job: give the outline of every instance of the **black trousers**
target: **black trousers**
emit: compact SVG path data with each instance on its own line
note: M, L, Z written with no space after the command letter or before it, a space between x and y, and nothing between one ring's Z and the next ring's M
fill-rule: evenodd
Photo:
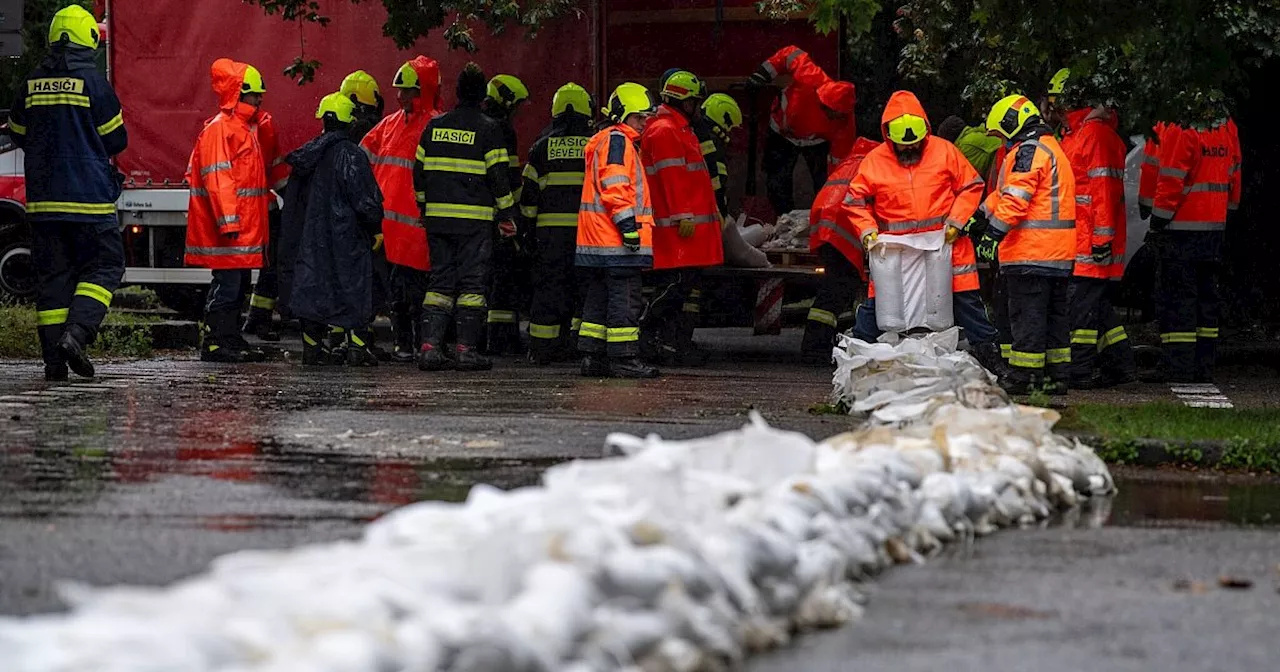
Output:
M250 298L250 315L255 313L262 318L269 318L271 312L275 310L279 294L278 260L281 225L281 210L271 208L268 212L268 240L265 266L260 270Z
M447 323L452 319L456 308L458 327L458 344L472 347L477 346L483 330L484 318L488 307L486 293L488 287L494 237L488 227L477 227L477 230L461 233L428 233L432 272L430 274L423 303L424 320L442 318Z
M825 142L808 146L798 146L771 129L766 136L762 165L766 178L766 189L769 202L776 215L781 215L796 209L794 197L794 171L797 160L803 158L811 175L815 194L826 181L829 144Z
M634 268L605 269L601 268L578 268L578 274L585 279L586 292L579 338L579 351L588 354L606 354L611 358L625 358L638 356L639 350L639 321L643 307L641 271Z
M1206 379L1211 375L1215 362L1220 320L1220 298L1218 284L1223 234L1219 232L1173 232L1163 232L1157 242L1158 273L1157 280L1157 301L1161 336L1167 373L1175 381Z
M113 293L120 285L124 270L123 243L118 226L114 222L97 224L70 222L40 222L31 223L34 262L38 281L37 308L38 330L44 361L51 364L62 363L55 347L67 324L77 325L86 330L90 343L96 337L97 331L109 308Z
M1093 278L1071 277L1068 294L1072 320L1071 343L1072 377L1078 379L1086 379L1098 368L1116 375L1134 375L1135 363L1132 349L1124 327L1115 314L1112 299L1118 288L1119 282Z
M1010 358L1012 349L1012 332L1009 317L1009 301L1006 275L999 272L998 267L992 276L991 301L991 320L997 331L1001 355L1006 361Z
M682 268L656 274L659 280L657 291L648 308L643 325L647 333L646 337L650 342L657 340L678 350L682 350L691 347L694 333L701 315L703 274L701 268Z
M801 351L828 354L835 343L841 315L851 310L862 283L862 279L854 265L838 250L831 245L822 245L817 252L824 269L812 307L808 312Z
M526 303L531 265L528 255L516 249L517 240L496 238L493 243L492 266L487 321L491 332L496 329L509 339L517 336L520 314Z
M580 309L579 286L575 275L576 227L542 227L537 230L537 249L532 277L533 287L529 330L531 350L535 352L549 352L556 349L564 342L566 328L570 328L574 317Z
M208 333L207 344L223 347L240 346L239 323L240 310L249 291L252 275L249 269L212 270L212 279L206 301L204 322Z
M1055 381L1069 382L1071 361L1070 334L1071 329L1068 296L1069 278L1022 274L1006 275L1009 319L1012 332L1012 347L1010 357L1011 377L1020 382L1037 382L1046 377Z
M428 283L428 273L411 267L394 264L389 264L388 284L390 292L391 310L397 314L405 314L416 320L420 315Z

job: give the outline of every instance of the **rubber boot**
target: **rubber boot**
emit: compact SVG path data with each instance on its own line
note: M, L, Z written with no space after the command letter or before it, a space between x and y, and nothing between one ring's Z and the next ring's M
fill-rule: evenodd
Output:
M1003 378L999 379L998 383L1001 388L1005 390L1007 394L1018 396L1031 394L1034 391L1041 389L1043 380L1042 376L1035 374L1020 374L1014 371L1010 371L1009 375Z
M393 311L392 316L392 327L394 339L394 345L390 360L397 363L412 363L418 350L412 315L405 309Z
M493 322L487 324L484 337L486 354L493 356L501 356L519 354L523 350L518 331L518 324L510 322Z
M206 315L200 351L200 361L219 363L246 363L246 351L236 342L239 340L238 317L234 312L224 311Z
M973 346L970 353L984 368L999 378L1009 377L1009 366L1007 362L1001 355L999 344L994 342L977 344Z
M709 358L709 353L701 349L693 342L693 338L698 314L681 311L677 314L669 331L668 344L663 346L661 360L668 364L680 367L704 367Z
M626 357L622 358L611 358L609 362L610 373L613 377L624 378L649 379L659 377L660 371L656 368L646 364L637 357Z
M303 320L303 342L302 365L307 366L324 366L330 363L330 352L327 340L328 330L326 325Z
M227 332L225 340L227 345L234 347L242 353L243 361L249 363L265 362L267 358L265 351L248 343L243 336L239 328L233 328ZM238 313L232 313L230 317L233 327L237 324Z
M610 376L611 372L609 362L601 355L588 353L583 356L580 371L582 376L596 378L605 378Z
M57 350L71 371L82 377L91 378L95 375L94 365L88 358L87 350L92 340L92 334L83 326L76 324L67 324L57 344Z
M453 367L454 363L444 352L444 341L452 321L451 314L441 311L428 309L423 312L421 326L422 342L417 355L417 367L423 371L438 371Z
M492 361L480 354L477 344L485 329L485 312L472 309L459 309L456 317L458 340L456 347L456 368L460 371L484 371L492 368Z
M801 360L805 366L828 367L833 366L833 357L832 353L836 337L836 329L828 325L807 319L802 343Z
M345 365L347 361L347 357L348 347L346 330L341 327L331 327L329 335L330 363L337 366Z
M359 330L350 330L346 332L347 337L346 342L347 346L346 365L356 367L376 367L379 361L376 354L372 348L372 338L371 331L361 329Z
M259 307L251 307L242 330L245 334L252 334L261 340L269 342L278 342L281 337L279 332L275 327L273 319L273 310Z

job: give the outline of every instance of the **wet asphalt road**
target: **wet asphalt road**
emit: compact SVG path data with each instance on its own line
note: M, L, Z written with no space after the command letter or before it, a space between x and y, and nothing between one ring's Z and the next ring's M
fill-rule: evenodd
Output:
M509 487L535 482L540 469L558 460L599 456L605 435L615 431L683 438L739 427L754 408L776 425L822 438L852 427L850 419L808 413L829 391L830 372L795 365L796 334L754 338L731 330L713 335L708 346L723 354L705 369L673 371L655 382L585 380L569 365L539 370L507 359L486 375L423 374L411 367L305 370L289 362L223 368L181 358L102 365L100 379L86 383L44 384L32 363L0 362L0 613L25 614L59 609L56 581L161 584L195 573L222 552L354 537L364 523L391 508L422 499L461 499L476 480ZM877 582L865 621L850 629L804 638L795 648L758 660L750 669L764 671L861 669L1157 669L1274 669L1280 577L1280 533L1266 525L1280 519L1280 499L1274 486L1149 482L1145 474L1130 474L1120 497L1092 515L1047 529L997 535L916 568L898 569ZM1220 591L1214 581L1224 572L1253 579L1251 590ZM1192 580L1191 590L1174 590L1177 579Z

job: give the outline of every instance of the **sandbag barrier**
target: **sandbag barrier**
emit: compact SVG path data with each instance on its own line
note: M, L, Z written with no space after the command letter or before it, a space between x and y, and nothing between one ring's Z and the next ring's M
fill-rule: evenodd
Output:
M866 582L891 565L920 562L945 545L1010 526L1031 524L1115 489L1108 471L1091 450L1052 434L1053 413L1012 406L973 359L955 351L954 332L890 345L842 341L833 394L868 417L858 430L817 443L801 434L771 428L757 415L741 430L683 442L616 434L607 437L605 459L570 462L545 471L542 485L510 491L477 485L463 504L424 502L397 509L368 526L362 539L279 551L245 551L222 556L205 573L163 588L62 587L70 612L0 622L0 649L9 672L126 671L526 672L627 670L693 672L737 669L750 654L786 645L799 632L844 624L861 616Z

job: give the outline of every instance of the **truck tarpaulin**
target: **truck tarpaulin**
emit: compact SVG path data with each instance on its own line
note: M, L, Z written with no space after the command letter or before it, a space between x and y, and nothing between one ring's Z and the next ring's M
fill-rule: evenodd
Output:
M263 107L277 120L283 152L291 151L319 132L313 111L322 96L337 89L345 74L361 68L377 78L389 113L397 108L391 83L398 66L420 52L441 62L445 109L453 105L456 74L468 60L476 60L488 74L509 73L521 77L531 91L531 104L516 120L523 152L546 124L553 91L569 80L591 87L596 75L590 63L594 40L592 13L566 18L545 27L535 40L526 39L514 28L501 38L477 33L478 54L448 50L440 29L402 52L381 31L387 15L379 3L352 4L349 0L319 0L319 11L332 19L328 27L286 21L238 0L149 0L145 2L107 2L111 57L111 77L124 107L131 145L118 161L133 187L181 185L193 144L204 122L216 112L216 101L210 86L209 67L216 58L225 57L252 64L263 73L268 90ZM281 74L305 48L305 58L322 62L316 81L300 87Z

